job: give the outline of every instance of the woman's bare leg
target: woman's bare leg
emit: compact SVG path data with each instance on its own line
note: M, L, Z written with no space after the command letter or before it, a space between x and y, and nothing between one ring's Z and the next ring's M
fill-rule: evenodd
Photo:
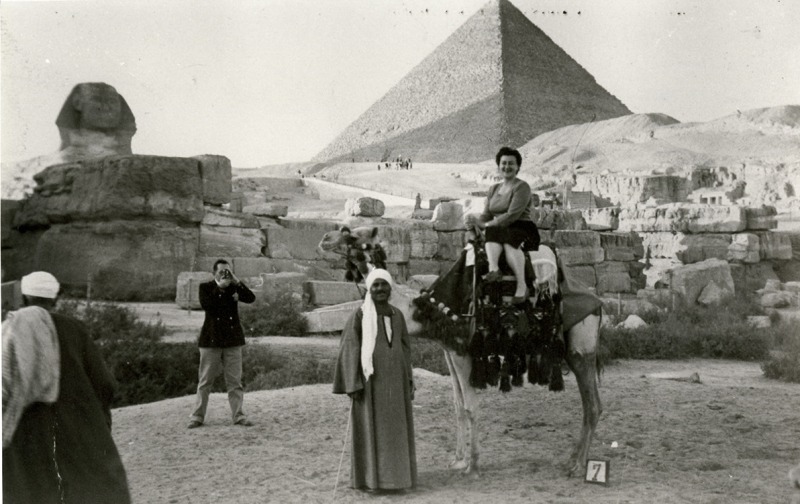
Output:
M504 244L503 247L505 254L506 260L514 274L516 279L516 289L515 296L520 297L524 296L526 292L525 276L524 271L525 267L524 258L524 252L519 248L515 248L508 244Z
M499 271L499 259L504 247L502 244L495 242L486 242L485 247L487 258L489 265L489 271Z

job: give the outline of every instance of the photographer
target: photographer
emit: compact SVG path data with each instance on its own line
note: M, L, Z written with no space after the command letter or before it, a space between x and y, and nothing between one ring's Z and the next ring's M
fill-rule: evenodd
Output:
M238 302L251 303L255 301L255 294L241 282L232 271L229 263L223 259L218 259L213 266L214 280L201 284L199 288L200 303L205 313L205 319L198 342L200 353L196 406L191 418L188 428L196 428L203 425L211 386L218 375L223 371L234 425L252 426L243 411L243 390L241 382L242 370L242 349L245 342L238 312Z

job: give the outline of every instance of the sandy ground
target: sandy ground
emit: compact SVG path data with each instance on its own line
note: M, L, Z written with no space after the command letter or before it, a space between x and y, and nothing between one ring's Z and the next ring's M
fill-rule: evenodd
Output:
M436 503L540 502L545 503L789 503L791 493L787 473L800 459L800 386L765 380L757 364L725 361L694 360L686 361L623 361L606 369L600 393L605 406L589 456L610 461L610 481L606 487L564 477L561 469L581 425L580 400L573 377L567 377L565 393L553 393L528 384L505 395L493 390L480 392L481 478L471 479L447 469L455 444L450 378L415 369L418 392L414 405L420 488L404 495L369 495L349 488L349 448L343 451L349 404L346 397L332 395L328 384L246 394L245 407L255 426L248 428L231 426L225 394L212 395L206 426L193 430L185 429L193 400L191 396L114 410L114 435L128 473L132 495L136 503L188 503L345 502L386 501ZM699 372L701 384L679 380ZM337 469L343 452L343 460L337 488Z

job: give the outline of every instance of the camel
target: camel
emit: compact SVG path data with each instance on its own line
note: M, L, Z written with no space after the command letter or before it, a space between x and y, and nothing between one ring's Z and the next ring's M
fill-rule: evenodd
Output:
M476 330L476 316L463 316L475 308L465 287L454 289L454 285L470 285L464 281L478 266L464 267L467 251L455 265L420 294L403 285L396 285L392 295L392 303L406 315L409 332L413 336L434 340L442 347L452 381L457 430L455 455L450 467L472 477L479 476L478 414L479 403L474 384L469 383L473 371L473 359L468 352L470 337ZM566 349L564 357L577 382L582 402L583 416L581 433L567 463L566 472L569 477L582 475L585 469L591 443L602 409L598 389L600 366L598 358L600 311L597 303L593 308L571 313L565 308L564 319ZM347 241L366 246L378 243L377 229L373 227L360 227L351 230L346 237L337 231L327 232L318 246L321 250L330 251L343 248ZM556 283L556 263L548 259L535 264L538 292L545 292ZM509 337L514 337L514 325L502 324ZM564 297L564 307L570 298ZM431 316L434 311L440 316Z

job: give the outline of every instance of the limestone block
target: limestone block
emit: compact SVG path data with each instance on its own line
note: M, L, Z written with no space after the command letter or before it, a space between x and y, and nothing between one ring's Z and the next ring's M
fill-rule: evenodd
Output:
M434 210L427 209L423 209L414 209L411 215L411 219L416 220L425 221L429 221L433 218Z
M321 229L324 232L337 230L340 226L336 223L317 220L305 219L301 219L279 218L279 224L286 229L299 230L306 230L314 232L319 232Z
M623 208L620 214L620 222L619 231L654 232L709 233L733 233L743 231L746 226L745 208L734 206L715 206L685 203L671 203L654 207L640 208Z
M663 310L648 300L639 298L630 294L615 294L611 295L601 296L603 304L603 311L608 314L612 314L618 316L625 316L633 314L640 316L651 311L658 311Z
M326 307L307 312L303 314L308 324L307 333L315 333L339 332L344 329L346 323L355 310L361 305L362 301L355 301L347 303Z
M782 261L774 266L775 272L777 274L781 281L785 282L794 281L800 281L800 261L794 259L790 261Z
M0 239L4 242L10 238L15 214L20 203L18 200L3 199L0 202L0 231L2 235Z
M438 232L438 247L436 255L436 258L447 261L455 261L460 257L464 247L465 233L464 231L456 231L452 232Z
M280 217L285 217L288 213L288 205L276 203L259 203L261 204L247 205L241 210L245 213L261 217L271 217L275 218Z
M405 284L409 276L409 272L408 263L387 263L387 270L392 276L394 280L395 284Z
M628 264L624 262L610 261L606 261L595 266L597 281L597 291L599 295L608 292L631 292L631 281Z
M761 295L759 302L764 308L785 308L794 304L796 296L792 293L783 291L779 291L775 292L767 292Z
M435 207L432 219L434 230L441 231L447 231L464 230L465 226L463 222L464 214L464 210L462 204L455 202L442 202Z
M350 216L377 217L383 216L385 211L385 206L383 202L375 198L367 197L361 197L359 198L347 199L345 203L345 215Z
M311 305L332 305L361 300L361 293L355 284L351 282L321 281L306 281L304 284L304 292Z
M767 231L757 233L760 243L760 256L762 260L791 260L793 252L791 238L788 233Z
M281 273L262 273L260 276L261 282L261 286L251 286L251 288L257 295L276 291L280 289L284 289L295 295L302 296L304 292L304 284L308 279L304 274L295 272L285 272Z
M243 208L248 206L261 204L268 203L269 199L267 193L263 191L242 191L242 202Z
M318 254L317 247L325 233L332 230L329 223L320 223L315 228L309 224L303 228L267 228L263 230L266 240L266 256L277 259L292 259L315 260L321 258Z
M2 318L5 319L6 314L8 311L12 311L18 309L23 306L23 302L21 290L21 281L10 281L8 282L2 282L2 290L0 294L0 300L2 303Z
M655 288L668 287L670 284L670 275L673 268L681 265L681 263L675 259L663 259L655 258L647 261L646 266L643 272L646 278L646 288Z
M378 225L378 238L387 255L387 262L392 263L406 263L410 260L412 246L410 229L404 225Z
M619 219L620 207L608 207L606 208L584 209L580 210L583 217L589 229L597 231L613 231L618 229L619 225Z
M729 291L718 286L716 282L712 281L707 285L705 286L698 297L697 303L706 306L718 306L733 296L733 292Z
M765 284L763 288L766 291L778 291L782 290L782 285L780 281L775 279L768 279Z
M593 288L597 286L597 280L595 268L592 266L564 266L563 269L564 275L573 282L577 282L586 287Z
M640 259L644 256L643 240L637 233L600 233L600 244L605 252L605 260L610 261L632 261Z
M193 266L190 270L196 272L200 271L205 272L213 272L213 266L215 262L219 259L223 259L227 261L230 265L234 266L233 258L228 256L207 257L203 256L199 256L195 258ZM233 270L236 272L235 265Z
M747 316L746 319L748 324L755 328L768 328L772 326L771 321L769 316Z
M438 276L447 272L454 263L447 261L416 259L413 258L409 260L408 265L409 275L434 275Z
M788 237L791 244L792 250L792 259L795 261L800 261L800 232L794 231L795 232L787 231L782 231Z
M567 210L538 207L531 209L531 213L532 219L540 229L553 230L573 230L575 231L588 229L587 224L580 210Z
M657 232L655 233L642 233L644 249L649 251L649 258L665 258L679 261L684 264L690 264L712 258L727 259L731 239L731 235L718 233L714 234L709 233L703 234L688 234L677 232Z
M432 283L438 279L439 275L426 275L419 274L415 275L411 275L407 282L407 286L412 289L419 291L424 289L428 289Z
M291 273L291 272L303 274L307 278L313 280L333 281L343 277L343 271L332 269L330 264L323 260L278 259L263 257L237 257L232 259L235 273L245 276L259 276L263 273ZM341 268L345 267L342 263Z
M76 223L53 226L43 233L37 244L34 263L36 269L48 271L55 275L64 286L85 291L90 278L92 282L92 297L120 301L149 301L175 299L177 277L180 272L189 271L193 268L198 247L199 233L197 227L184 227L165 221L112 221L108 222Z
M175 302L180 308L187 309L201 309L199 297L199 284L213 280L214 276L210 271L196 271L194 272L182 272L178 274L176 285L176 295Z
M735 292L730 266L726 261L718 259L708 259L701 262L677 267L672 270L672 274L670 288L680 295L683 301L688 304L694 304L705 287L711 282L716 282L719 287L732 293Z
M746 230L769 230L778 228L777 217L776 219L777 213L775 206L763 206L759 208L745 208L746 222Z
M731 262L756 263L760 261L760 242L758 236L752 233L733 233L730 246L728 247L727 260Z
M248 213L235 213L224 209L205 206L205 214L201 222L203 225L212 226L218 226L235 227L259 229L260 227L258 219L255 216Z
M232 188L231 179L232 173L231 162L227 157L219 155L200 155L192 157L199 161L203 192L203 199L204 203L216 205L222 205L231 201L231 192Z
M50 166L35 176L38 185L33 195L21 204L15 217L14 225L18 227L33 227L56 223L146 218L184 222L200 222L204 214L202 195L202 187L197 160L186 158L128 155Z
M203 256L252 257L262 256L265 245L265 237L260 229L256 229L225 226L213 226L201 225L198 253Z
M783 290L790 292L796 293L800 294L800 281L791 281L783 283Z
M238 213L242 212L244 204L244 197L243 193L239 192L231 192L231 200L229 204L229 209L231 212Z
M622 328L631 330L640 328L645 327L648 325L642 318L635 314L631 314L618 326Z
M430 259L434 258L439 250L439 233L435 232L432 226L414 226L409 230L411 245L410 258L415 259Z
M555 232L554 236L554 240L558 255L563 265L566 266L596 264L602 262L605 257L605 253L603 249L600 245L600 234L592 231L568 231L560 230Z
M753 264L730 263L731 273L733 278L736 292L754 292L765 287L768 282L780 281L770 262L760 262Z

